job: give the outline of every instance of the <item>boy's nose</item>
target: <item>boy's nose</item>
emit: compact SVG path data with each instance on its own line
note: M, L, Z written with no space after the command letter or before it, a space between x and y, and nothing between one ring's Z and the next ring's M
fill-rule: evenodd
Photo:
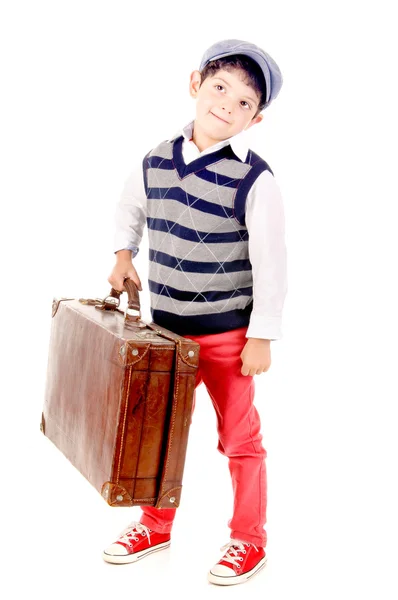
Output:
M229 114L231 114L231 110L230 106L224 106L226 105L222 106L222 110L226 111Z

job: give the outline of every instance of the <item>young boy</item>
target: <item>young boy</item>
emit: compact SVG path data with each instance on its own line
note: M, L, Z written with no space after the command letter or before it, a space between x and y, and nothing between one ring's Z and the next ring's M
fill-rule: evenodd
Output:
M115 289L122 290L124 278L130 278L142 289L139 277L132 263L147 223L149 244L149 285L153 322L200 343L200 359L197 385L204 381L216 412L219 441L218 450L228 458L234 496L233 516L228 523L232 538L223 548L222 559L209 571L208 580L214 584L227 585L245 582L265 565L267 488L265 458L258 413L254 405L254 375L267 371L271 365L270 342L281 338L281 315L287 289L283 207L280 192L269 165L247 147L243 132L263 119L261 112L275 99L282 85L282 76L274 60L258 46L239 40L224 40L215 44L205 52L199 68L190 76L190 94L196 101L196 118L174 137L153 149L127 181L117 209L115 246L116 264L108 280ZM117 541L104 551L103 558L110 563L129 563L170 545L170 534L176 510L142 507L142 518L128 527Z

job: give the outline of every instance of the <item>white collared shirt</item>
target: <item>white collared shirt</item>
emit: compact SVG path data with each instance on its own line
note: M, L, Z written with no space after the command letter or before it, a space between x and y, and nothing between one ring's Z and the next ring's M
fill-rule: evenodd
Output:
M249 256L252 267L253 281L253 308L246 337L276 340L282 338L282 312L287 290L287 267L285 237L285 224L283 204L280 190L272 174L268 171L263 171L259 176L249 191L246 202L246 224L249 235ZM114 243L114 252L128 248L136 256L146 222L146 205L147 201L144 184L142 163L139 163L126 181L115 215L116 227ZM200 152L192 140L193 121L173 136L170 141L181 135L184 137L182 149L184 161L188 164L199 157L218 150L229 144L239 160L245 161L249 149L245 141L244 132L222 141Z

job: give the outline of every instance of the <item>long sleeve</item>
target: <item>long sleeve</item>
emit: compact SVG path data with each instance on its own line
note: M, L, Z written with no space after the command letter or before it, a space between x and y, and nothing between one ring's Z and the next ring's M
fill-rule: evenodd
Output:
M124 249L132 250L134 256L138 251L138 247L141 241L146 222L146 215L147 211L146 206L147 201L145 192L142 165L138 164L125 182L121 196L116 208L115 221L114 252Z
M274 340L282 339L282 312L287 290L287 263L285 239L285 222L283 204L280 190L271 172L265 171L258 178L249 193L246 202L246 224L249 234L249 255L252 266L253 280L253 309L246 337L251 337Z

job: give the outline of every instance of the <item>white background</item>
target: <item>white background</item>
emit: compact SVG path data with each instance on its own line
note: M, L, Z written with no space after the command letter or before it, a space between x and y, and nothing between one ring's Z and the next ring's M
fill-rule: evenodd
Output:
M172 548L134 565L116 567L103 563L100 552L140 511L109 508L99 495L38 430L44 394L52 296L103 297L109 292L108 276L113 264L113 214L124 183L134 164L159 141L167 138L194 116L194 105L188 94L188 80L206 48L222 38L239 38L255 42L272 55L285 75L279 98L265 112L265 120L249 132L252 147L269 162L284 196L289 274L289 289L284 311L283 340L272 343L272 368L257 379L257 398L268 455L269 507L268 511L269 563L267 570L249 583L226 591L236 597L260 593L262 598L397 598L397 348L397 106L396 63L398 58L392 1L363 2L214 2L40 1L7 1L0 6L1 85L1 408L1 520L2 587L8 584L7 598L133 598L145 595L212 597L225 593L207 583L206 574L230 535L226 524L231 512L231 492L226 459L216 452L215 417L204 389L200 389L188 450L182 503L175 525ZM146 245L136 261L143 283L146 278ZM145 315L148 306L146 288L141 297Z

